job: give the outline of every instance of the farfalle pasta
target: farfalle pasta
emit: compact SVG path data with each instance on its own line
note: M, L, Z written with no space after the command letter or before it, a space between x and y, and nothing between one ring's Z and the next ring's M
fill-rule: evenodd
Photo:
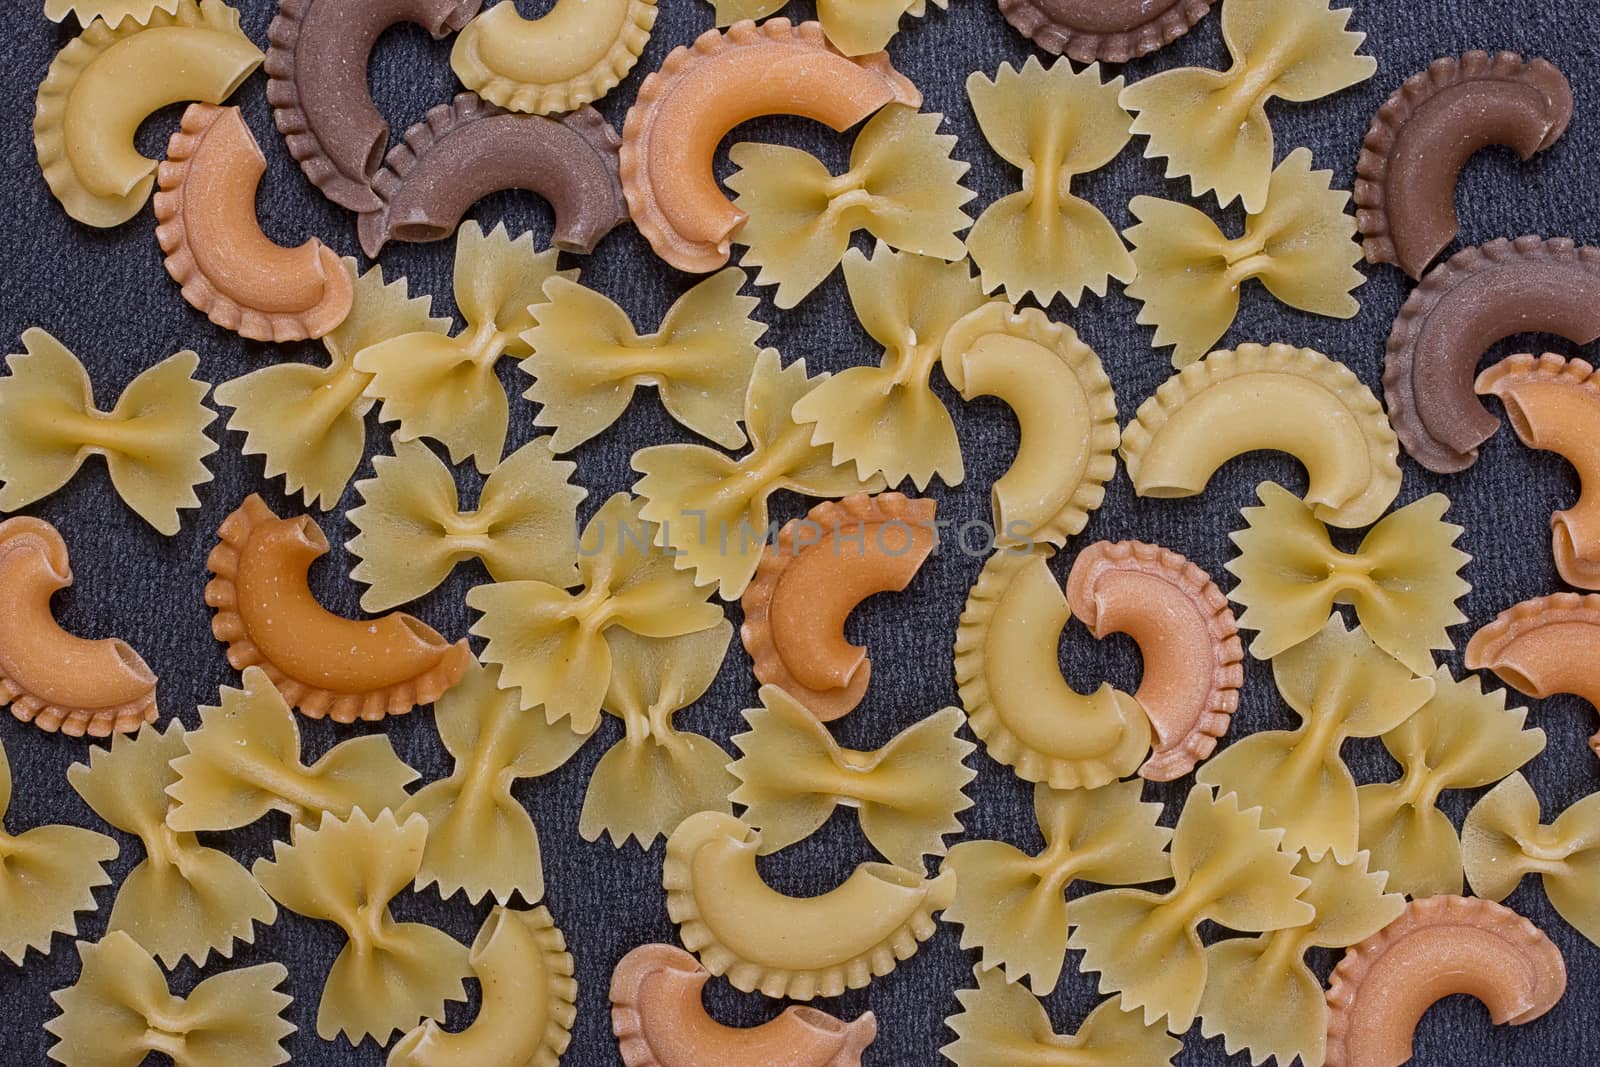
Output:
M171 15L178 7L179 0L44 0L44 16L57 23L64 21L69 14L75 16L80 25L87 27L93 20L100 19L115 30L124 19L130 18L141 24L147 23L157 10Z
M1042 1004L1026 987L1007 983L999 973L979 970L976 988L955 991L963 1011L945 1020L945 1025L957 1035L957 1040L941 1048L942 1055L958 1067L1015 1067L1019 1064L1071 1063L1075 1067L1124 1067L1130 1063L1147 1067L1170 1067L1182 1049L1182 1041L1168 1034L1166 1026L1143 1022L1136 1013L1123 1010L1117 998L1106 999L1087 1016L1073 1035L1057 1035Z
M521 113L546 114L570 111L603 97L629 73L649 39L657 14L656 0L560 0L538 19L524 19L512 2L497 3L468 23L458 36L451 52L451 65L461 83L492 103Z
M903 16L922 17L926 12L927 0L819 0L816 6L819 21L830 43L848 57L883 50L897 32ZM717 25L722 26L742 20L763 18L783 8L789 0L709 0L714 5ZM932 0L941 9L948 7L948 0Z

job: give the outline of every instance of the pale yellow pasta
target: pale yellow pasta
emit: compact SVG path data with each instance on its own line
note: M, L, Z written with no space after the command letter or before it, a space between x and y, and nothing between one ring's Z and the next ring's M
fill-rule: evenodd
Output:
M830 43L846 56L858 56L884 49L898 30L903 15L921 17L925 14L927 0L817 0L817 16ZM783 8L789 0L709 0L714 4L717 26L726 26L742 20L763 18ZM947 8L949 0L931 0L941 9Z
M649 39L657 14L656 0L558 0L540 19L521 18L514 2L504 0L473 18L457 37L450 63L461 83L492 103L517 112L547 114L571 111L604 96L630 72Z
M742 264L760 268L755 284L779 286L773 301L780 308L793 308L838 266L856 229L864 229L893 248L956 262L966 255L959 233L972 223L961 207L975 195L959 183L970 165L950 157L957 138L936 133L944 117L892 103L879 111L863 127L854 144L847 173L835 176L811 154L786 146L741 142L730 149L730 160L739 168L725 183L738 194L733 204L749 218L732 240L747 247Z
M80 25L87 27L94 19L100 19L115 30L126 17L142 24L148 22L155 11L171 15L177 10L180 0L44 0L44 16L55 22L61 22L70 14L75 16Z

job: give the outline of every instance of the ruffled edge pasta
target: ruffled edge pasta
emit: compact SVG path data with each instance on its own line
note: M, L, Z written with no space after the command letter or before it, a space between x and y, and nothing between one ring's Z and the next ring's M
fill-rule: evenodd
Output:
M1163 10L1137 25L1113 29L1104 29L1072 26L1052 14L1048 0L999 0L999 8L1010 25L1040 48L1052 54L1065 54L1080 63L1096 62L1125 63L1165 47L1184 35L1210 11L1216 0L1176 0Z
M81 26L87 28L93 20L100 19L114 31L124 19L131 18L142 25L147 24L157 11L174 16L181 0L44 0L44 16L54 22L62 22L71 13Z
M451 54L451 67L463 85L491 103L519 113L546 114L570 111L606 96L632 70L648 41L657 15L656 0L622 0L622 16L611 33L611 43L603 55L584 71L557 82L542 81L523 72L497 70L496 61L484 55L481 37L498 36L536 56L540 48L580 51L579 45L557 31L552 40L540 41L541 23L553 19L549 26L562 27L561 18L572 19L557 0L557 4L537 20L521 18L513 5L498 5L476 16L459 34ZM579 0L566 0L567 7L574 7ZM534 57L531 66L537 71L538 60Z

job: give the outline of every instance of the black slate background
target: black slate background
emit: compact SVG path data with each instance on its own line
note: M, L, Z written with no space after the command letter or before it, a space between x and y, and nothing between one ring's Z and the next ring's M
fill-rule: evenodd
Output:
M260 346L216 328L186 305L163 271L150 211L109 233L78 226L51 200L32 156L32 97L53 54L71 35L40 17L38 0L13 0L0 39L0 190L0 343L15 351L25 327L45 326L85 360L103 407L141 370L185 346L201 353L201 376L217 384L275 360L321 360L320 344ZM1600 9L1589 0L1356 2L1354 20L1380 64L1376 78L1325 101L1270 107L1280 157L1301 144L1348 189L1367 121L1387 94L1432 58L1473 48L1514 49L1553 60L1572 80L1578 111L1566 138L1529 164L1496 149L1472 159L1460 185L1464 244L1526 233L1599 240ZM56 598L62 624L79 633L124 635L161 675L161 708L194 726L197 707L237 680L209 632L204 563L218 523L250 491L283 513L294 508L222 425L210 430L223 449L208 461L216 476L175 539L162 539L117 500L98 461L29 512L58 524L71 547L77 585ZM577 960L581 999L568 1066L617 1064L605 995L612 965L637 943L675 939L659 885L661 851L581 841L576 823L589 770L622 729L611 719L580 754L555 774L515 787L541 829L550 906ZM1558 457L1528 451L1502 431L1468 473L1439 479L1406 460L1401 504L1438 489L1451 495L1473 585L1457 644L1511 603L1560 588L1549 556L1548 514L1574 499L1576 476ZM871 600L851 619L852 636L872 649L875 681L862 708L836 726L842 744L869 749L956 697L949 657L958 615L982 559L947 550L929 562L907 593ZM1417 1063L1563 1065L1600 1063L1600 951L1559 918L1531 879L1507 900L1560 945L1569 969L1569 993L1549 1015L1524 1027L1492 1027L1482 1006L1458 996L1429 1012L1416 1034ZM963 92L968 72L1021 61L1033 51L986 0L961 0L907 24L890 52L960 139L956 154L971 164L972 214L1018 186L1018 175L983 143ZM1228 587L1229 534L1263 478L1304 489L1304 472L1284 456L1254 456L1230 463L1199 499L1138 501L1121 471L1083 537L1156 541L1185 553ZM948 926L890 976L822 1006L844 1016L875 1010L881 1033L865 1060L876 1067L934 1064L976 955L960 951L956 929ZM1411 284L1395 268L1368 269L1360 316L1346 323L1299 314L1248 285L1237 322L1222 343L1282 341L1328 351L1378 388L1384 338ZM319 1041L313 1025L321 982L344 938L336 928L285 912L232 962L284 961L289 967L295 1063L381 1064L381 1050ZM352 217L323 200L300 174L273 129L260 73L235 97L271 160L259 199L263 227L286 244L316 233L347 255L357 251ZM0 730L17 782L7 827L99 822L64 781L87 742L42 733L4 716ZM1098 350L1114 382L1124 421L1171 371L1116 285L1106 298L1050 308ZM52 991L74 982L79 965L68 939L57 937L48 956L0 964L0 1063L45 1063ZM838 273L794 311L762 303L768 343L815 368L835 370L879 357L854 320ZM457 90L444 43L406 25L381 40L370 74L379 105L399 131ZM1585 743L1596 715L1574 698L1555 698L1532 711L1550 744L1525 770L1550 816L1600 787L1600 765ZM1018 434L1010 412L992 399L965 406L940 379L936 387L957 418L969 470L964 486L933 488L943 518L986 520L989 484L1006 468ZM563 257L649 329L692 280L660 264L631 226L609 236L591 258ZM687 437L642 390L623 421L573 454L590 495L581 517L633 481L628 459L637 446ZM873 853L847 812L809 840L761 863L776 888L801 895L826 891ZM978 752L967 833L1037 847L1028 785ZM1137 193L1186 197L1136 141L1111 166L1075 184L1121 228L1131 224L1125 205ZM713 23L703 0L664 0L654 36L637 69L600 107L618 127L644 73ZM1138 652L1123 637L1096 643L1074 622L1062 642L1062 665L1077 687L1137 684ZM736 642L715 688L678 723L727 743L756 694L745 655ZM449 314L453 242L389 246L382 263ZM1179 65L1226 65L1216 13L1173 47L1125 67L1130 79ZM432 780L450 769L427 710L384 724L401 756ZM800 120L761 120L735 136L799 144L842 169L852 139ZM398 899L399 916L434 923L469 942L487 910L429 892ZM1232 736L1290 724L1265 664L1253 661ZM472 564L412 610L452 638L471 625L463 593L487 576ZM550 212L535 196L502 193L473 213L549 241ZM331 609L355 615L360 588L346 577L354 561L339 547L313 570L314 587ZM1098 999L1093 977L1069 971L1046 1004L1058 1029L1073 1030ZM708 1002L728 1023L756 1024L778 1006L716 982ZM212 841L249 863L287 830L277 817ZM1398 771L1376 740L1350 743L1345 755L1360 781L1387 780ZM372 727L301 722L308 757ZM1247 1063L1194 1031L1186 1040L1182 1064ZM238 0L247 33L264 46L271 0ZM179 112L170 108L143 127L141 148L159 156ZM354 534L342 516L358 499L352 490L320 520L337 546ZM1145 788L1172 820L1191 780ZM1490 357L1541 347L1571 353L1565 341L1522 338L1497 347ZM532 436L531 406L516 399L510 448ZM100 937L113 892L108 886L79 933ZM1445 794L1442 805L1458 823L1480 791ZM118 881L142 855L137 841L122 835ZM188 963L171 976L175 991L188 991L200 974ZM507 360L501 375L515 397L528 383ZM386 449L386 432L369 417L369 453ZM775 517L800 514L805 502L780 494ZM523 15L542 14L550 0L520 0ZM480 480L467 468L460 474L469 504ZM455 1005L449 1024L464 1025L474 1008ZM789 15L810 17L812 3L793 3ZM1237 233L1238 209L1219 216Z

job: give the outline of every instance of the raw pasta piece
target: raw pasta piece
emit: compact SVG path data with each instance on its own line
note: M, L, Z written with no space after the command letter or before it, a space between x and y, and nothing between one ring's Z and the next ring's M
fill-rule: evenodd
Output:
M528 357L518 366L535 380L524 396L542 406L533 421L536 426L553 428L552 448L565 453L594 437L621 417L639 386L656 386L664 409L680 424L728 448L740 447L747 439L739 426L743 402L766 326L752 316L760 300L739 293L747 278L741 269L731 266L694 286L676 300L654 332L640 336L626 311L600 293L564 279L547 282L535 324L521 335Z
M973 225L965 244L980 271L985 292L1003 288L1007 302L1015 304L1031 293L1045 307L1059 294L1076 307L1086 290L1104 297L1109 277L1125 283L1134 280L1138 267L1112 225L1095 206L1069 192L1073 178L1109 165L1130 139L1130 115L1116 102L1124 84L1120 76L1102 84L1098 63L1078 73L1067 60L1056 60L1048 70L1032 55L1019 71L1003 63L992 81L979 71L969 75L965 87L984 137L999 156L1023 173L1023 188L989 205Z
M1005 544L1047 543L1060 546L1087 525L1089 514L1103 503L1105 483L1115 474L1115 450L1121 435L1116 421L1116 397L1098 356L1066 325L1052 321L1038 308L1015 311L1003 302L992 301L964 316L946 335L940 358L945 375L966 400L994 395L1012 409L1021 430L1018 451L1008 469L992 486L991 501L996 541Z
M960 318L984 303L983 291L964 260L951 263L932 257L895 252L880 240L871 260L854 248L844 254L843 270L855 314L867 333L885 349L879 366L853 366L831 377L794 405L796 422L815 425L811 443L832 446L834 464L855 463L858 478L881 472L892 487L909 477L920 491L936 476L952 487L964 479L964 466L955 427L946 409L930 387L931 374L948 331Z
M1343 948L1367 939L1400 917L1406 906L1404 896L1386 883L1383 868L1362 851L1349 863L1338 863L1331 855L1315 862L1302 856L1293 870L1310 882L1300 899L1316 911L1312 921L1251 938L1224 939L1206 947L1206 983L1200 1006L1201 1033L1208 1038L1221 1035L1230 1056L1247 1049L1253 1064L1272 1056L1278 1064L1323 1064L1327 1038L1327 1008L1321 981L1302 958L1312 948Z
M1567 975L1561 952L1542 931L1517 913L1488 900L1451 896L1437 896L1411 902L1395 922L1348 951L1331 975L1326 996L1328 1019L1326 1067L1399 1067L1412 1059L1412 1035L1423 1014L1436 1002L1453 994L1467 994L1483 1002L1495 1024L1521 1025L1542 1016L1557 1003L1566 989Z
M1266 203L1274 155L1274 136L1264 105L1272 98L1298 103L1318 99L1373 77L1378 65L1372 57L1356 54L1366 35L1345 29L1352 11L1328 6L1331 0L1235 0L1223 6L1222 31L1233 63L1225 73L1197 67L1165 71L1134 83L1121 93L1120 105L1136 113L1131 132L1149 137L1146 158L1167 157L1167 178L1188 177L1195 197L1214 191L1222 207L1240 198L1247 213L1258 214Z
M604 97L632 70L648 40L657 16L656 0L559 0L539 19L522 19L514 3L504 0L468 22L453 46L450 63L461 83L491 103L517 112L547 114L570 111Z
M1600 686L1593 668L1600 645L1600 594L1559 593L1515 604L1474 634L1466 647L1464 663L1469 670L1492 670L1502 681L1532 698L1543 699L1562 693L1575 694L1600 709ZM1590 747L1600 756L1600 731L1590 738Z
M451 775L428 784L407 799L396 815L402 820L420 813L428 822L427 843L415 884L419 890L435 884L445 900L462 890L474 905L487 894L503 905L518 891L530 903L544 897L544 880L538 834L530 814L510 790L517 779L543 776L562 766L589 737L563 725L551 726L540 716L522 711L515 693L498 689L492 671L473 663L461 684L440 699L434 713L439 734L454 762Z
M681 270L706 274L728 263L731 237L746 223L746 213L728 202L718 187L712 164L717 145L736 125L764 115L797 114L844 132L891 102L919 108L923 96L880 52L850 60L828 46L819 23L774 19L762 24L742 20L724 31L708 30L690 46L677 46L643 82L624 122L620 177L632 219L660 258Z
M974 734L983 742L990 757L1013 768L1025 781L1044 782L1058 789L1094 788L1133 773L1150 749L1151 725L1135 698L1103 682L1091 696L1079 693L1062 675L1059 663L1059 638L1071 615L1066 597L1046 564L1054 550L1044 547L1027 550L1005 548L990 556L969 595L958 626L953 665L960 696Z
M1523 729L1527 710L1506 708L1504 690L1486 694L1477 675L1455 681L1445 666L1434 671L1435 695L1412 716L1382 736L1383 745L1403 770L1398 781L1360 785L1357 791L1360 818L1359 847L1371 852L1373 868L1389 871L1389 889L1417 898L1463 893L1463 844L1448 816L1436 806L1438 795L1445 790L1478 788L1500 780L1544 750L1546 739L1542 729Z
M818 19L830 44L846 56L860 56L884 49L898 31L902 16L922 17L926 14L927 0L817 0ZM710 0L716 11L716 24L720 27L742 20L763 18L782 8L789 0ZM948 8L948 0L932 0L941 9Z
M581 593L534 579L475 586L466 597L467 606L483 614L470 631L488 642L480 659L498 668L498 685L518 689L521 710L540 708L551 725L570 717L572 729L587 735L595 728L615 668L606 632L616 627L648 637L669 638L709 629L724 620L722 609L705 601L710 592L696 589L689 575L677 573L671 555L650 545L651 531L637 500L621 492L608 499L589 521L576 548Z
M1311 150L1297 147L1273 171L1263 208L1246 216L1242 236L1228 239L1209 217L1192 206L1148 196L1134 197L1128 208L1139 223L1126 231L1138 277L1127 288L1127 294L1143 303L1138 323L1155 327L1154 346L1173 348L1172 365L1180 368L1204 356L1229 329L1237 316L1243 282L1255 278L1281 303L1309 313L1343 319L1353 318L1361 306L1352 293L1366 278L1354 265L1362 256L1355 240L1355 220L1345 212L1350 193L1331 188L1332 170L1312 170Z
M342 1033L355 1046L370 1036L385 1046L395 1031L412 1028L425 1018L442 1018L446 1002L467 1000L463 982L472 972L468 949L443 931L418 923L398 923L389 915L388 902L414 880L422 862L429 825L418 813L400 823L389 809L374 819L358 809L345 821L325 813L317 829L300 823L293 828L292 844L275 841L273 859L259 858L252 867L257 879L281 905L304 916L336 923L349 937L326 978L317 1013L317 1035L330 1042Z
M252 667L243 671L242 689L221 688L219 705L200 707L201 728L185 734L186 753L170 761L175 780L165 789L173 804L166 814L167 825L177 833L234 829L253 823L271 811L285 812L293 825L315 825L324 814L343 819L359 808L371 814L402 806L408 798L404 787L419 775L399 759L386 736L379 734L342 740L309 767L302 761L300 732L295 714L261 669Z
M19 517L0 522L0 704L8 704L16 719L71 736L100 736L137 731L143 723L155 721L157 678L137 652L121 638L83 639L61 629L49 606L54 593L71 585L73 577L65 543L54 527L39 518Z
M1495 901L1503 901L1527 874L1539 874L1546 894L1558 913L1592 943L1600 944L1600 900L1593 890L1600 876L1600 794L1590 794L1564 810L1551 824L1541 825L1539 798L1521 774L1516 772L1479 800L1467 816L1462 833L1462 854L1467 879L1476 895Z
M576 1016L574 962L564 936L545 907L522 910L496 907L489 913L470 950L469 963L483 991L483 1002L473 1022L460 1032L448 1033L430 1018L401 1038L388 1056L387 1067L457 1067L466 1063L478 1067L555 1067L571 1041L570 1031Z
M479 558L496 581L534 579L565 587L576 583L577 571L571 548L576 529L576 510L588 491L569 482L575 465L553 458L546 438L534 440L504 459L483 483L476 510L461 511L453 474L425 445L415 441L396 445L394 455L373 457L374 478L355 483L363 503L346 514L359 533L346 545L359 560L350 577L371 586L360 601L366 611L381 611L417 599L436 588L462 560Z
M160 533L170 537L180 529L179 510L200 506L195 487L213 480L203 461L219 448L204 432L217 414L203 403L210 384L194 379L199 356L185 349L144 371L127 386L109 413L96 408L91 380L78 358L45 330L31 327L22 334L25 353L10 354L5 361L11 373L0 380L0 511L15 511L49 495L68 483L89 456L103 457L113 486L125 503Z
M1142 662L1141 683L1134 697L1150 720L1157 738L1151 757L1138 769L1142 778L1168 782L1188 773L1214 750L1235 712L1244 678L1237 626L1226 598L1203 570L1176 552L1140 541L1098 542L1083 549L1074 560L1065 588L1071 612L1099 639L1113 633L1127 633L1139 648Z
M1182 1041L1168 1034L1164 1025L1143 1023L1135 1013L1123 1011L1116 998L1105 1000L1085 1018L1074 1035L1056 1034L1039 999L1022 986L1009 984L996 971L977 971L977 988L955 991L963 1010L944 1022L958 1037L939 1051L958 1067L1019 1067L1023 1065L1069 1064L1073 1067L1125 1067L1134 1063L1143 1067L1170 1067L1182 1048Z
M1293 731L1260 731L1237 741L1200 768L1198 781L1218 787L1221 794L1237 793L1242 804L1262 807L1261 824L1284 829L1283 846L1289 852L1303 851L1316 860L1331 851L1340 863L1350 862L1357 852L1359 829L1357 786L1339 751L1346 738L1381 736L1401 725L1436 693L1433 677L1415 677L1409 669L1377 647L1359 626L1347 631L1342 617L1335 613L1315 636L1274 658L1273 673L1281 697L1302 721Z
M999 0L999 9L1011 25L1040 48L1055 55L1064 54L1081 63L1100 62L1123 63L1158 50L1182 36L1210 10L1215 0Z
M955 891L955 875L946 872L932 879L888 864L862 863L843 884L824 894L802 898L780 895L765 884L755 866L762 836L727 813L702 812L685 819L668 838L663 875L670 919L680 926L680 938L713 976L726 976L735 989L802 1001L866 987L873 978L888 974L937 930L933 915L948 905Z
M862 1054L878 1034L875 1016L868 1010L850 1024L810 1006L791 1005L768 1023L748 1028L726 1027L709 1016L704 1007L701 990L712 975L691 955L669 944L645 944L627 953L614 969L610 990L613 1029L625 1067L700 1067L730 1065L741 1067L860 1067Z
M200 981L186 998L172 995L157 961L124 932L114 930L98 943L78 942L81 970L76 984L50 994L61 1012L43 1025L57 1040L47 1055L67 1067L116 1067L141 1063L154 1052L178 1067L271 1067L291 1061L281 1042L298 1029L281 1017L293 998L279 990L289 976L283 964L269 963L215 974Z
M235 940L253 944L255 921L269 927L276 920L277 908L245 868L224 852L202 846L193 833L178 833L165 824L170 802L166 789L180 779L169 763L187 753L183 723L173 719L164 734L149 725L134 738L122 734L113 740L110 749L92 748L87 764L74 764L67 770L67 780L98 816L116 828L139 837L146 857L129 873L118 890L106 929L126 932L170 969L187 957L203 968L213 949L224 958L232 957Z
M1283 831L1262 828L1259 808L1241 809L1237 794L1215 798L1209 786L1196 785L1187 797L1172 837L1169 857L1174 887L1165 893L1128 889L1103 890L1074 900L1070 948L1083 950L1082 971L1099 971L1101 993L1121 992L1120 1004L1128 1011L1142 1010L1146 1026L1165 1019L1170 1030L1187 1031L1198 1013L1208 975L1208 957L1196 930L1206 919L1240 932L1263 932L1305 926L1316 918L1313 906L1298 898L1311 883L1295 873L1295 854L1282 851Z
M1045 848L1033 857L1005 842L985 840L962 841L952 846L943 866L956 876L956 893L942 920L962 926L961 948L981 950L980 977L998 967L1011 984L1026 978L1035 994L1047 994L1056 988L1066 958L1068 926L1073 919L1064 893L1077 880L1123 886L1168 878L1171 869L1163 853L1173 832L1156 824L1163 806L1140 801L1142 782L1121 780L1093 789L1058 790L1040 782L1034 787L1033 806Z
M87 22L84 31L57 54L39 88L33 128L37 158L51 192L71 217L92 227L115 227L133 218L149 198L156 182L157 162L140 154L134 144L135 134L146 118L169 105L194 100L217 104L231 96L265 58L239 27L239 13L219 0L165 0L143 20L122 17L114 26L101 19Z
M330 359L327 368L293 362L259 369L217 387L217 403L235 409L227 427L245 434L242 453L265 456L265 477L284 476L287 495L301 495L307 504L326 510L335 507L364 455L366 444L365 417L376 401L366 393L374 378L354 366L357 353L390 338L422 331L445 334L451 320L430 317L431 297L409 298L405 278L385 284L380 265L358 275L354 259L345 258L343 267L353 279L354 306L343 324L321 339Z
M180 0L44 0L44 16L52 21L60 23L70 14L74 15L81 26L88 27L94 19L100 19L113 29L118 28L124 19L129 18L140 24L148 23L156 10L171 15L176 11Z
M692 570L695 585L716 585L724 601L739 598L756 574L769 531L767 500L774 491L784 490L824 499L883 489L882 478L858 479L853 468L833 465L828 448L812 444L811 429L796 422L791 413L797 401L829 378L825 373L808 378L804 359L782 368L777 350L766 349L758 356L745 398L744 419L752 450L737 461L704 445L672 444L647 447L633 453L632 468L643 476L634 485L642 501L638 512L644 521L656 524L655 539L678 569Z
M903 103L890 103L863 126L852 147L849 169L836 177L811 154L788 146L742 142L730 148L729 159L738 169L726 182L738 195L730 210L746 221L732 232L731 241L748 247L741 264L760 268L755 284L778 286L773 299L778 308L792 308L824 281L841 262L855 230L863 229L891 248L956 262L966 255L959 233L972 221L960 208L976 194L959 184L970 165L951 156L957 137L937 133L943 115L919 112Z
M534 309L545 312L543 286L551 278L577 279L577 270L558 271L556 250L536 251L531 232L512 240L501 224L486 235L476 223L466 222L458 229L454 274L455 300L467 327L455 336L442 333L429 324L412 332L392 335L353 354L355 370L372 376L364 395L383 400L378 419L400 423L392 436L399 443L426 436L445 444L454 465L472 456L480 473L489 474L504 454L509 418L508 399L494 369L501 358L525 359L532 351L521 335L535 323Z
M1139 496L1170 498L1201 493L1217 469L1234 456L1261 449L1289 452L1308 470L1308 487L1304 498L1321 521L1343 528L1358 528L1375 523L1393 501L1400 488L1399 444L1379 401L1348 367L1312 349L1248 344L1233 350L1219 350L1173 374L1143 405L1122 433L1121 454Z
M1249 648L1257 659L1270 659L1312 637L1323 627L1336 604L1352 604L1365 632L1377 645L1419 675L1433 673L1433 650L1451 650L1448 628L1468 620L1455 605L1472 587L1459 573L1472 557L1454 547L1463 527L1441 521L1450 502L1443 494L1432 494L1385 516L1367 533L1354 554L1335 548L1328 530L1309 507L1280 486L1268 481L1256 487L1261 506L1242 509L1248 528L1229 535L1241 553L1225 566L1239 580L1230 597L1246 608L1239 624L1259 632Z

